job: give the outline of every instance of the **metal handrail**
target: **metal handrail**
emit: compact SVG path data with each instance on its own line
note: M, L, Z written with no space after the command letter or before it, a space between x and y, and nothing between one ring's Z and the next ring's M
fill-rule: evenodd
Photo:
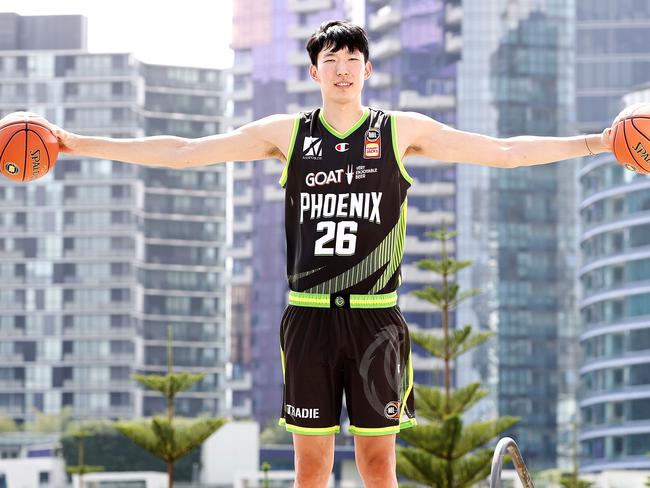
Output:
M512 456L513 463L521 482L525 488L534 488L532 480L529 474L520 451L515 441L512 438L506 437L500 440L496 446L492 461L490 484L490 488L502 488L501 477L501 473L503 465L503 459L506 454L506 452Z

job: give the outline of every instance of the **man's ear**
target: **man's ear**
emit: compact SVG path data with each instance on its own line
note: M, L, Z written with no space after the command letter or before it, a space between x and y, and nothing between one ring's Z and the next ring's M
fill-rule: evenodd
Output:
M310 64L309 67L309 73L311 78L315 81L320 81L318 74L318 72L317 67L312 64Z
M368 80L373 70L373 69L372 65L370 61L367 61L365 65L364 74L364 80Z

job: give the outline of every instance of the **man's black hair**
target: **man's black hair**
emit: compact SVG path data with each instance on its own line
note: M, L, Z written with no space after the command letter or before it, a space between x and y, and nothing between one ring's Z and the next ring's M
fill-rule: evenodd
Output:
M349 22L337 20L333 21L323 22L317 30L312 35L307 42L306 47L312 64L316 67L318 55L323 49L331 49L334 53L344 48L352 52L357 50L363 54L365 63L369 58L368 40L366 33L363 28Z

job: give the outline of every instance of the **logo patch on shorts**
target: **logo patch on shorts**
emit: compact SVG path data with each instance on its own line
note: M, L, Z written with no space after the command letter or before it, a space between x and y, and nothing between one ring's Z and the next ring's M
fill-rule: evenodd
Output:
M396 401L392 401L387 403L384 409L384 414L386 418L391 419L398 419L400 414L400 403Z

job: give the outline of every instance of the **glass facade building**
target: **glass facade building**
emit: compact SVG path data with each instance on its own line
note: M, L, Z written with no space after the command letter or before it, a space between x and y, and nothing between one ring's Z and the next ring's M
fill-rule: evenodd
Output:
M21 422L33 419L35 409L53 415L69 405L75 418L122 418L156 414L165 408L161 397L140 388L130 375L165 372L167 327L173 328L175 369L207 372L206 378L178 398L176 406L179 415L220 414L225 410L223 386L227 297L224 291L226 181L223 165L174 171L158 166L145 167L106 160L60 155L57 165L47 176L28 184L18 184L6 179L0 181L0 310L0 411ZM163 134L196 137L220 131L224 81L219 71L142 64L127 53L93 54L85 53L85 19L76 16L78 44L63 51L13 48L0 52L0 116L18 110L30 110L71 131L82 134L124 137ZM55 34L59 19L69 31L69 18L46 17Z
M576 207L575 161L556 164L507 170L464 165L459 168L458 184L459 257L474 260L474 266L459 275L462 286L482 289L482 294L458 310L458 323L470 323L495 332L496 337L458 367L463 381L479 380L492 392L474 411L475 416L514 415L522 420L508 432L519 444L530 468L537 469L568 465L571 452L571 426L575 413L577 329L575 275ZM573 100L573 1L516 2L468 0L464 3L462 59L459 68L459 128L499 137L523 135L569 135Z

